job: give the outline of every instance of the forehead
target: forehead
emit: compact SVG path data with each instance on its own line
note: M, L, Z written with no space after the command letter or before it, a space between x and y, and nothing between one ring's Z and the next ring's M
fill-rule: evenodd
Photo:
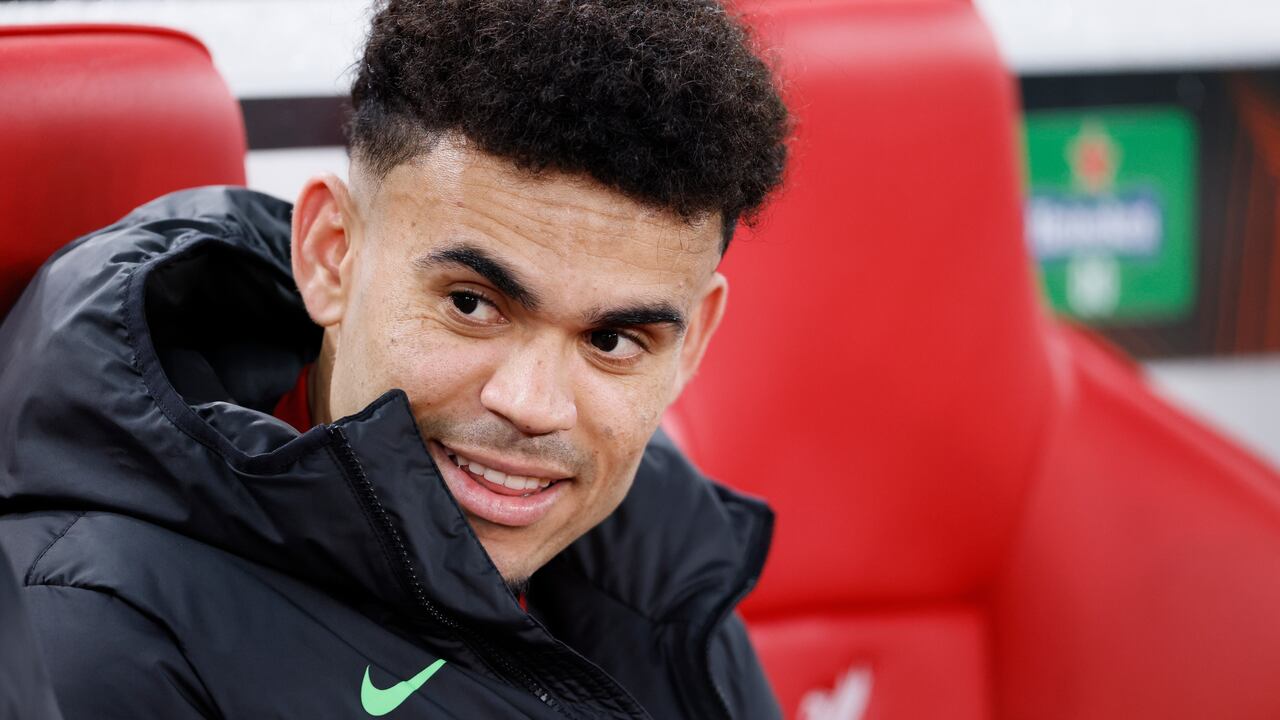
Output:
M591 179L552 172L532 174L503 159L479 152L457 141L445 139L425 156L394 168L362 203L369 233L382 248L403 255L421 254L446 243L478 243L546 276L588 272L615 276L613 281L686 286L710 276L720 260L720 218L710 216L687 220L674 213L639 203Z

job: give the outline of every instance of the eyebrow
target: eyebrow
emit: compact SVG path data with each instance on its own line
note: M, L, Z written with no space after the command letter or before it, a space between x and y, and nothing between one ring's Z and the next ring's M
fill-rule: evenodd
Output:
M466 268L481 276L502 293L531 311L537 309L541 304L541 300L508 264L476 246L463 243L448 247L414 259L412 264L421 269L430 269L444 265Z
M588 315L588 324L594 327L634 327L650 325L669 325L679 334L683 334L688 324L683 314L671 304L664 302L652 304L641 304L618 308L594 311Z
M414 259L413 264L424 271L444 265L469 269L484 278L498 290L530 311L538 310L543 300L521 280L518 273L503 261L477 246L465 243L460 243ZM677 334L683 334L687 326L687 319L674 305L662 301L650 304L642 303L622 307L596 310L588 313L586 323L594 327L638 327L650 325L668 325L675 329Z

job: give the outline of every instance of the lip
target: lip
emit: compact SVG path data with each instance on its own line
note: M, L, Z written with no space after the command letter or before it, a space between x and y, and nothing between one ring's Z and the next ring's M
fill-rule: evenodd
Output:
M545 469L529 468L488 459L481 453L472 454L463 450L461 454L487 466L493 461L492 467L506 473L559 480L548 487L531 495L511 494L511 490L478 477L457 466L447 455L453 451L434 439L428 442L429 451L435 461L448 488L461 507L470 514L495 524L513 527L530 526L545 517L564 494L571 480L563 474L549 475Z

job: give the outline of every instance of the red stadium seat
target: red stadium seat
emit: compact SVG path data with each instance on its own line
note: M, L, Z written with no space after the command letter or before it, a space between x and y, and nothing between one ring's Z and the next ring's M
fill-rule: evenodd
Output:
M0 314L7 311L37 267L56 249L81 234L109 224L145 201L172 191L204 184L244 184L245 133L239 107L213 66L207 51L195 38L172 30L126 26L0 26L0 154L0 217L4 217L6 236L0 243Z
M1024 244L1015 87L971 5L956 0L757 3L749 10L766 46L774 46L798 122L788 186L754 231L741 232L724 263L733 290L729 312L700 373L668 417L688 450L712 474L771 501L779 513L774 553L744 612L788 717L823 720L1280 718L1280 622L1280 476L1152 395L1137 369L1087 336L1050 320L1038 301L1032 263Z

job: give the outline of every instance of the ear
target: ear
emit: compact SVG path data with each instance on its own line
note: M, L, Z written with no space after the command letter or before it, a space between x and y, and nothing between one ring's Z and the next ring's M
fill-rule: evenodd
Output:
M691 314L680 357L677 381L675 387L676 398L698 369L710 340L718 327L723 316L728 296L728 281L720 272L714 272Z
M312 177L302 188L295 206L292 221L292 267L294 279L310 316L315 323L324 327L330 327L340 322L344 314L350 290L354 256L353 245L359 220L356 207L344 182L332 174Z

